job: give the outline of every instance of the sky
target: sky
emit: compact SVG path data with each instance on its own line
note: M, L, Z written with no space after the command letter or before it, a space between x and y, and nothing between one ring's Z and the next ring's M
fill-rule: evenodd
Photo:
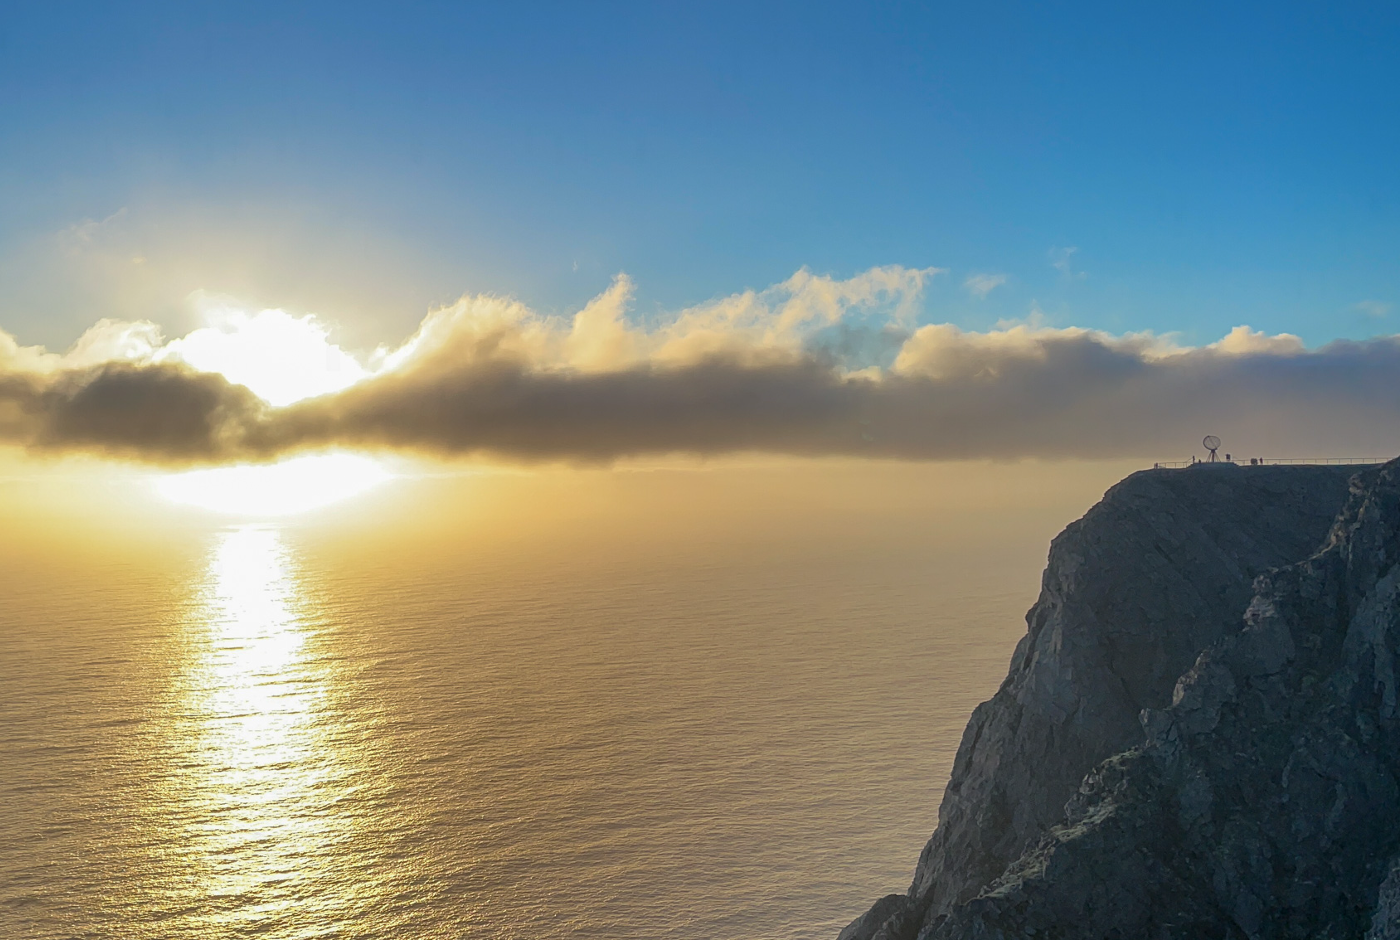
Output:
M0 432L25 448L81 448L151 462L252 460L330 443L534 459L610 460L642 453L749 451L917 458L1147 455L1221 427L1240 447L1396 448L1400 301L1400 180L1392 170L1400 136L1400 10L1381 4L578 4L55 4L9 5L0 16L0 331ZM303 343L326 382L288 390L251 381L234 348L261 329L277 349ZM281 334L260 310L285 310Z

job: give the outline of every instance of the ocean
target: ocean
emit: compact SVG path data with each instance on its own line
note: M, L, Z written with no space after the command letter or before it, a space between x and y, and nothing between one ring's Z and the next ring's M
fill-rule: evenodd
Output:
M110 539L73 550L60 539L8 535L0 579L0 933L5 938L584 938L676 940L830 938L881 894L906 889L971 709L996 689L1035 595L1049 537L1104 488L1091 478L1044 499L1009 500L1004 510L954 499L909 508L811 504L766 511L752 499L718 522L706 511L669 521L654 501L622 511L606 501L568 524L474 531L469 518L407 535L318 523L208 521L168 538Z

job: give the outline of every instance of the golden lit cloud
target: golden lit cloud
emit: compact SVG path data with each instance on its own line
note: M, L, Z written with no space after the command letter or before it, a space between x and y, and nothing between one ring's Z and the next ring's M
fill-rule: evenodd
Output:
M83 451L159 463L267 462L303 451L388 449L522 461L608 461L628 456L752 452L912 459L1171 456L1211 430L1238 452L1388 454L1400 439L1400 339L1384 338L1307 350L1296 337L1237 328L1216 344L1187 348L1170 337L1045 327L1039 318L978 333L939 323L916 325L923 286L940 271L890 266L842 280L802 271L774 287L717 298L644 328L627 315L635 288L625 274L571 318L542 316L509 297L468 296L430 313L402 345L356 357L332 342L325 321L278 310L211 309L209 325L167 343L150 323L101 322L61 356L0 335L0 439L36 450Z

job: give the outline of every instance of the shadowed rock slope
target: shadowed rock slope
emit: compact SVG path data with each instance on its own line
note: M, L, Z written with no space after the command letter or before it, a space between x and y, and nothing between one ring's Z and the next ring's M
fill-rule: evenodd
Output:
M975 710L963 736L933 836L921 855L909 893L885 897L841 933L840 940L940 940L969 937L1244 937L1357 935L1381 901L1392 906L1400 939L1400 862L1389 876L1390 838L1373 831L1331 856L1326 853L1353 820L1389 800L1398 825L1394 775L1336 723L1351 704L1326 699L1334 720L1313 727L1324 690L1345 684L1353 698L1375 683L1354 670L1335 682L1322 658L1341 669L1344 647L1380 663L1379 626L1353 642L1336 638L1387 575L1374 560L1362 571L1346 567L1360 539L1369 558L1400 536L1381 511L1393 469L1366 471L1347 487L1357 468L1224 466L1138 472L1111 489L1100 503L1053 541L1039 599L998 694ZM1306 637L1279 624L1308 622ZM1257 802L1271 787L1283 802ZM1368 718L1381 736L1384 715Z

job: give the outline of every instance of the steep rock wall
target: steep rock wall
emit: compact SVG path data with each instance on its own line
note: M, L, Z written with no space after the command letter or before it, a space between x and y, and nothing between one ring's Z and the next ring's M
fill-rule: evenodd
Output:
M1206 649L1176 685L1171 706L1143 711L1145 743L1103 763L1087 777L1065 819L979 897L927 919L920 940L1071 936L1088 940L1135 936L1169 938L1362 938L1392 940L1400 935L1400 581L1400 461L1358 477L1356 491L1321 553L1261 578L1241 624Z
M1008 676L994 697L976 709L966 729L938 815L938 826L920 857L909 893L885 897L841 933L840 940L909 940L982 892L1065 818L1065 807L1089 772L1102 762L1144 742L1140 712L1170 706L1175 682L1205 648L1237 630L1257 575L1304 558L1319 546L1347 497L1351 468L1299 467L1237 467L1231 465L1138 472L1111 489L1100 503L1053 541L1039 599L1027 616L1028 631L1013 655Z

